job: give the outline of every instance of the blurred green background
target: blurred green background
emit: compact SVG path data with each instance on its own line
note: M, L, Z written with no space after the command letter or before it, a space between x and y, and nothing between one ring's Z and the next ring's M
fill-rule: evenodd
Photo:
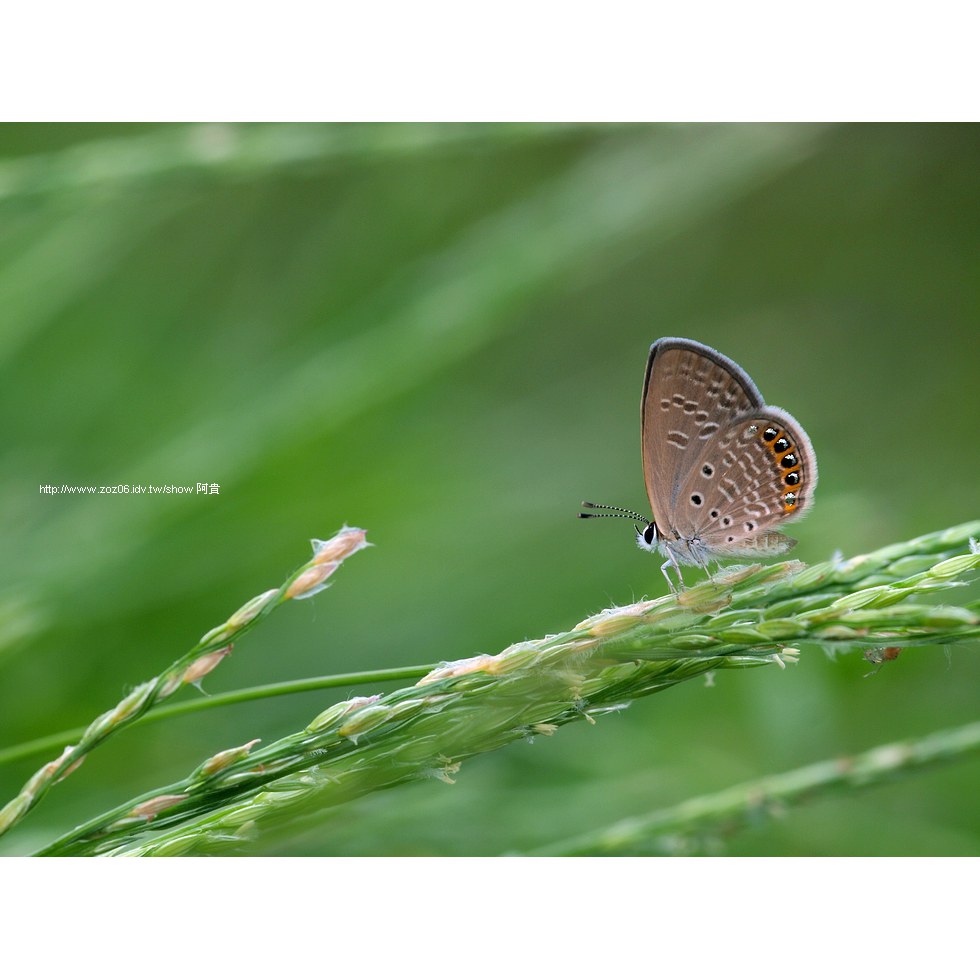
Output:
M808 429L821 465L815 508L793 531L802 561L857 553L979 516L980 129L963 125L16 125L0 126L0 527L0 746L86 723L257 593L275 586L308 556L308 538L326 537L345 522L365 527L377 547L353 558L318 599L285 605L204 682L211 692L305 676L461 658L567 628L602 607L664 592L659 560L637 550L629 523L575 521L583 497L647 510L640 469L638 404L647 346L660 335L688 336L715 346L744 366L770 402L788 408ZM863 659L806 648L797 668L720 673L713 689L696 680L636 703L627 711L466 762L453 787L434 780L368 796L260 849L278 854L491 854L528 848L742 781L974 719L980 707L980 659L975 648L910 650L870 679ZM258 736L267 741L302 727L328 703L378 686L260 701L136 728L107 743L0 844L3 853L28 853L79 821L185 774L209 754ZM724 853L752 855L973 854L980 852L980 761L972 760L869 791L818 803L729 839ZM217 497L44 496L40 484L219 483ZM3 801L46 759L43 755L0 768Z

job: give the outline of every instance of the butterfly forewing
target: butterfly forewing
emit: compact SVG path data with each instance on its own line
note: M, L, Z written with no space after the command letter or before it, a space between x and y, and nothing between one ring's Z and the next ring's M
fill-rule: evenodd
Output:
M735 419L763 406L762 396L747 374L732 361L706 345L677 338L663 338L652 345L648 360L642 399L642 447L644 476L654 518L661 527L681 530L677 523L679 512L688 513L681 490L687 486L698 460L704 452Z

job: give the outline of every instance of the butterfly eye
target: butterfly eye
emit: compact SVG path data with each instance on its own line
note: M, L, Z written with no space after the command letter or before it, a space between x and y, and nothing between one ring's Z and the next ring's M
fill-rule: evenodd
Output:
M643 530L643 538L647 545L653 545L656 533L656 528L655 524L651 523Z

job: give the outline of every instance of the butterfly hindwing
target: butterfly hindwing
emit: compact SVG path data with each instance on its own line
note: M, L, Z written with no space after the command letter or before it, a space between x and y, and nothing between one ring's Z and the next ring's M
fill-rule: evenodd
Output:
M810 505L817 477L815 459L808 437L797 421L782 409L765 405L732 421L702 446L679 491L676 509L676 529L683 539L697 538L710 552L732 554L742 545L752 554L766 548L764 534L801 515ZM774 549L781 544L774 539L767 544Z

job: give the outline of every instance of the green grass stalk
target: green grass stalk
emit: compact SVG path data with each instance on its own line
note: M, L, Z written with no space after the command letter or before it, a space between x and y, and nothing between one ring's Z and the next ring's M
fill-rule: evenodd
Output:
M230 654L234 642L251 629L275 608L287 600L307 598L327 587L327 580L347 557L368 545L363 530L344 526L331 540L313 542L314 556L289 576L281 586L253 598L222 624L206 633L191 649L177 659L160 675L136 687L113 708L96 718L83 732L76 745L67 745L59 756L42 766L27 782L18 794L0 810L0 836L12 828L44 797L54 784L66 777L80 765L92 750L142 717L155 705L170 697L185 684L196 684Z
M714 851L717 841L747 826L784 816L789 807L812 802L843 791L862 790L944 763L949 763L980 752L980 721L930 734L923 737L878 746L856 756L831 759L745 783L642 816L621 820L607 827L566 839L526 853L537 856L612 855L691 855Z
M325 689L383 683L394 680L412 680L422 677L438 665L426 664L399 668L379 669L313 677L243 688L196 698L192 700L161 705L132 720L134 726L197 712L269 698ZM0 749L0 765L56 749L80 738L86 730L84 725L26 742Z
M829 649L860 650L880 645L899 646L962 642L980 637L980 610L977 603L960 606L913 603L906 600L961 584L980 567L974 538L980 535L980 520L845 560L837 559L807 567L796 561L727 569L682 593L606 610L557 635L515 644L495 656L478 656L444 665L411 686L386 695L351 699L329 707L301 731L255 751L253 741L210 757L184 780L149 792L73 830L40 852L44 854L199 854L234 849L277 825L368 793L412 780L436 777L450 782L464 760L520 739L552 734L563 725L627 707L632 700L714 670L780 664L796 659L799 643L814 643Z

